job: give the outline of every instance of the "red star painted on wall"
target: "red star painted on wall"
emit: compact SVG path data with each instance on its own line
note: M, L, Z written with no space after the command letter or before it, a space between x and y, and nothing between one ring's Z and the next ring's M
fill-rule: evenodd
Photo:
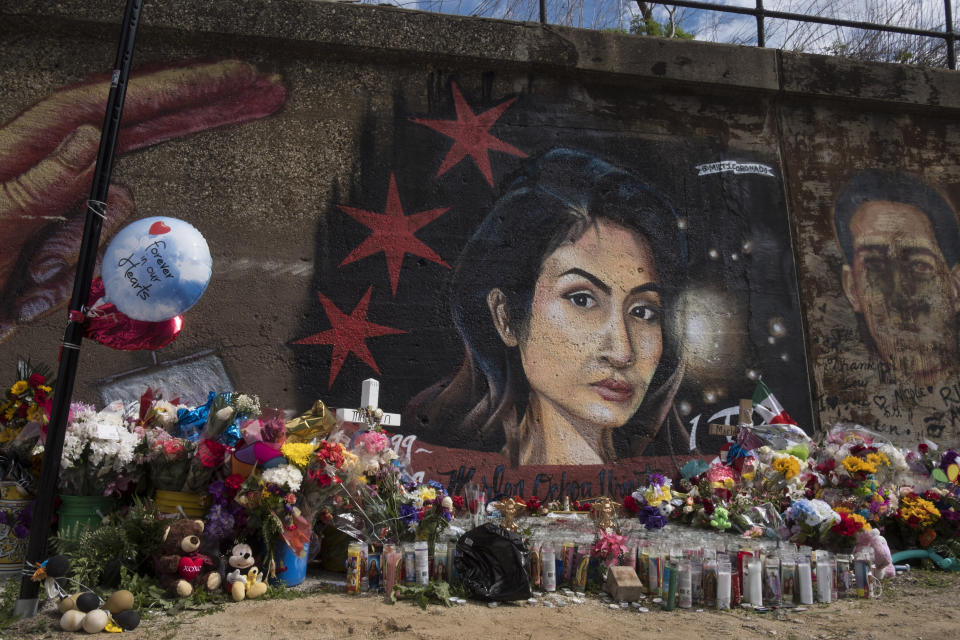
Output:
M395 175L391 173L385 210L383 214L345 206L338 206L342 211L374 231L338 265L342 266L380 252L385 253L393 295L396 295L403 258L406 253L430 260L449 269L450 267L437 253L415 236L414 232L431 222L448 211L448 207L424 211L405 216L403 212L397 189Z
M334 303L318 291L317 294L332 328L294 342L294 344L308 344L313 345L326 344L333 345L329 383L327 388L331 388L347 356L352 353L379 374L379 369L365 342L367 338L395 334L403 334L407 331L388 327L367 321L366 316L372 291L371 285L349 315L344 314Z
M457 164L469 154L492 188L493 182L488 150L499 151L521 157L527 157L525 153L489 133L490 128L513 102L512 98L478 115L473 112L462 95L456 83L451 83L456 113L456 120L438 120L413 118L412 121L429 127L454 139L454 144L447 154L436 175L438 177Z

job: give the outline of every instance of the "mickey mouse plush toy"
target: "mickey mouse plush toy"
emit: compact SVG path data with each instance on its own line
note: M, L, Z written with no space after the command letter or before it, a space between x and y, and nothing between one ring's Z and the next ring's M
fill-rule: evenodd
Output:
M246 598L254 599L261 596L267 591L267 586L255 565L255 560L250 546L246 544L238 544L233 547L228 563L233 570L226 577L226 586L234 601L240 601Z

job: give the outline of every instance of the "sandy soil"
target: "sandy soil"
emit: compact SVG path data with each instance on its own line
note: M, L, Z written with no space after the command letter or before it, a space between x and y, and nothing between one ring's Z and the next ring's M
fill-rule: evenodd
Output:
M814 605L803 611L785 609L762 613L741 609L733 611L658 611L656 605L644 603L651 611L613 610L598 597L588 597L585 603L554 608L526 603L502 604L495 608L474 602L450 608L432 605L425 611L406 601L391 606L380 596L351 596L309 588L302 598L248 601L223 605L212 611L149 618L135 631L123 635L131 640L258 639L380 639L385 638L434 640L458 638L584 639L653 638L661 639L720 638L846 639L897 640L955 637L960 614L956 601L960 575L916 570L886 582L881 597L874 600L844 600L828 605ZM57 631L53 614L43 614L0 633L0 638L64 638L77 636Z

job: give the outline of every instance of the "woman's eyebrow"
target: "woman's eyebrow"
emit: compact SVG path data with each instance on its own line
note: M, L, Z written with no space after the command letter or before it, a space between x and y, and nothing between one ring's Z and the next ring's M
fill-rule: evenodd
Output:
M606 294L610 294L612 291L611 287L606 284L596 276L580 268L572 268L560 274L559 278L568 275L578 275L588 280Z

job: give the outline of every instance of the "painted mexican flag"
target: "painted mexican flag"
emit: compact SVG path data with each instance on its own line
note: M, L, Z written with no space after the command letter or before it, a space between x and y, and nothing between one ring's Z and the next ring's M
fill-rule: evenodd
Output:
M786 424L795 425L797 424L782 407L765 383L761 379L758 383L752 398L754 410L759 413L765 424Z

